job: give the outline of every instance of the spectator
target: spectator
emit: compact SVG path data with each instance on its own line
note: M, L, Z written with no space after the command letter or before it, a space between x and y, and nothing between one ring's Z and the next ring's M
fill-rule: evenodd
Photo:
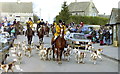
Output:
M14 26L17 22L16 21L16 19L14 19L13 24Z
M99 35L100 45L104 45L103 38L104 38L102 30L101 32L100 30Z
M97 37L96 36L97 34L95 30L93 30L91 34L92 36L92 42L95 42L93 43L97 42Z
M17 37L17 35L15 29L16 31L15 26L16 25L11 25L11 33L16 39Z
M109 30L110 34L110 46L112 43L112 37L113 33L112 32L112 28L110 26Z
M8 26L12 25L10 23L10 21L8 21L7 26Z
M110 45L110 33L108 29L105 34L105 40L107 45Z

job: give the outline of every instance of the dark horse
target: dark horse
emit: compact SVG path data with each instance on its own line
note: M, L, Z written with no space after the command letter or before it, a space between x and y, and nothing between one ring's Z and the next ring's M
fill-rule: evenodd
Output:
M55 32L56 31L54 25L51 25L51 29L53 36Z
M44 26L44 30L45 36L46 34L48 38L49 36L49 28L46 24L46 26Z
M61 64L62 63L61 58L62 60L62 53L66 44L66 40L64 38L64 30L65 29L61 30L61 33L58 37L54 42L54 44L52 44L53 54L53 60L55 58L54 54L55 50L56 47L57 49L57 58L58 64ZM52 41L53 43L53 39L52 37Z
M31 25L27 24L27 29L25 35L26 37L27 35L28 40L28 44L32 45L31 44L32 38L34 34L34 32L30 26Z
M39 34L37 34L39 38L39 43L42 44L43 43L44 31L44 27L42 26L39 28L38 29L37 33Z

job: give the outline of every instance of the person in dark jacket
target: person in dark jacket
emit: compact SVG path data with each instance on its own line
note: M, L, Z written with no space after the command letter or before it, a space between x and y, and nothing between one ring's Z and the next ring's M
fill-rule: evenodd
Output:
M91 34L92 36L92 42L95 42L93 43L97 42L97 37L96 36L97 34L95 30L93 30Z
M105 34L105 40L107 45L110 45L110 33L108 29Z

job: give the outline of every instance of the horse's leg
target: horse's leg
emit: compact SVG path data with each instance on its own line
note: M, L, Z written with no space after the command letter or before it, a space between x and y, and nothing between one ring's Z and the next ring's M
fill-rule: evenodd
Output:
M42 39L42 43L44 43L43 40L43 36Z
M52 45L53 55L53 60L55 60L54 52L55 50L54 45Z
M57 47L57 61L59 61L58 57L59 59L59 52L58 54L59 49Z
M60 54L59 57L60 55L60 60L59 64L62 64L62 55L63 49L64 48L60 49Z
M32 37L31 35L30 38L30 44L31 46Z
M40 46L42 42L40 37L39 36L39 40Z
M60 62L62 58L62 56L63 48L62 50L61 48L60 55Z
M27 39L28 37L28 44L30 44L30 37L28 35Z

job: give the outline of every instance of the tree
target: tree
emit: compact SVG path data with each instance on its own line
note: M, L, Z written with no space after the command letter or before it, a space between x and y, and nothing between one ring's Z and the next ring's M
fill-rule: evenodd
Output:
M69 8L68 10L67 2L64 2L62 6L61 12L58 13L60 14L56 16L56 21L57 23L60 19L66 22L67 24L70 17Z
M34 14L33 17L35 24L39 18L38 16Z

